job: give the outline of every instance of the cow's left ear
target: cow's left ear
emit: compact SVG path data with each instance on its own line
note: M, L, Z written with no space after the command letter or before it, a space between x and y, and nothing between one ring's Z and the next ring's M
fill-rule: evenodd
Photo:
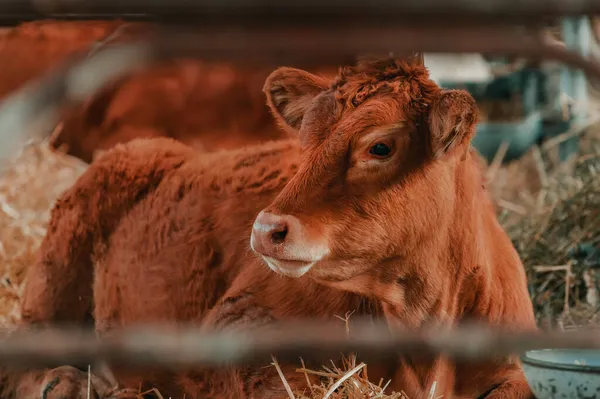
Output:
M300 128L305 113L316 96L329 87L329 83L327 79L321 77L299 69L286 67L280 67L270 74L267 78L263 88L269 108L280 126L290 133L297 133Z
M450 153L459 151L462 159L468 153L470 141L475 132L475 128L478 118L478 109L474 98L467 92L463 90L442 90L439 97L433 101L429 114L429 120L430 142L433 158L438 159Z

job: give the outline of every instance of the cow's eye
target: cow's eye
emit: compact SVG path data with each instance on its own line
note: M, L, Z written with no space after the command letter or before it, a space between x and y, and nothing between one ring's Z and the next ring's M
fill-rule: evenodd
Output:
M374 145L369 149L369 153L378 157L385 157L389 156L392 150L389 146L383 143L378 143Z

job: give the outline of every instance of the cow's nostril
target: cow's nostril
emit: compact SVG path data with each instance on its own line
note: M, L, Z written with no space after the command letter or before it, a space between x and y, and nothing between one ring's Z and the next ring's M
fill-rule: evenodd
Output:
M271 240L273 244L279 244L285 241L285 239L288 233L288 229L287 225L282 225L271 233Z

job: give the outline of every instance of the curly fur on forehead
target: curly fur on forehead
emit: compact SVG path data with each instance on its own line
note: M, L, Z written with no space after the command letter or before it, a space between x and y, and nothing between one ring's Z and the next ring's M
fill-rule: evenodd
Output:
M419 53L402 59L391 57L380 59L365 58L361 60L354 66L349 66L341 68L332 85L337 100L346 107L355 108L376 94L390 94L400 99L402 104L419 114L424 111L434 98L438 96L441 90L438 85L429 78L429 73L423 62L423 57Z

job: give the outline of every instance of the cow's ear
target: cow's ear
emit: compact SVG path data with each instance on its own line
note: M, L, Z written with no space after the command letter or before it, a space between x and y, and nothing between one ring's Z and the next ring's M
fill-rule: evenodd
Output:
M263 90L266 96L268 106L279 124L286 130L290 132L298 132L300 127L305 113L315 97L329 87L329 82L324 78L315 75L305 71L293 68L283 67L277 69L267 77Z
M465 158L470 146L470 140L474 134L478 116L478 109L474 98L467 92L463 90L443 90L438 98L432 103L429 115L429 121L430 141L433 159L438 159L450 153L460 152L461 158Z

